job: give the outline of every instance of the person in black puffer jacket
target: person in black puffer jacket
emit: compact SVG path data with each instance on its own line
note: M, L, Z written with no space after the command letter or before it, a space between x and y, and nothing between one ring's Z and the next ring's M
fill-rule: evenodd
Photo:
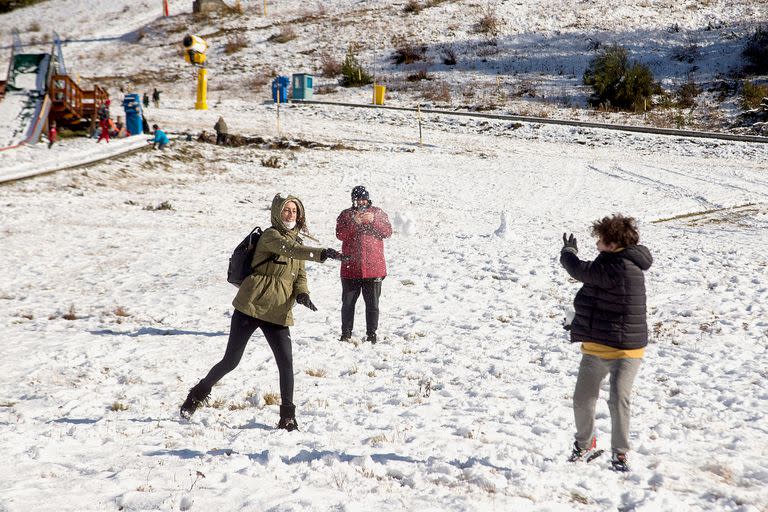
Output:
M572 454L568 460L572 462L587 459L596 451L596 437L594 433L594 415L601 382L610 373L610 396L608 402L612 423L611 434L612 468L618 471L628 471L627 456L631 389L648 341L644 272L650 268L653 260L649 250L640 244L635 219L618 214L593 222L592 235L598 238L597 245L600 255L593 261L579 260L576 238L563 234L564 245L561 251L560 262L570 276L584 284L574 298L575 317L569 327L572 342L582 342L582 358L573 399L576 433Z

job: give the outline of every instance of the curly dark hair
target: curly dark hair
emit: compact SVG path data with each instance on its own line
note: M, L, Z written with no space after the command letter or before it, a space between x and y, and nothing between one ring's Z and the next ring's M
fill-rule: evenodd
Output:
M609 244L614 243L620 247L626 247L632 245L636 245L639 241L639 236L635 219L631 217L626 217L620 214L604 217L592 223L592 235L601 239L604 244Z

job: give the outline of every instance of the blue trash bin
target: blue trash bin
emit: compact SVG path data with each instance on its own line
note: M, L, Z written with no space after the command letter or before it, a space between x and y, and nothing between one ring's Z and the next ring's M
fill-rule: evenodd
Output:
M278 103L278 93L279 95L279 103L287 103L288 99L288 88L290 85L290 81L289 77L283 76L279 76L272 80L272 96L273 102Z
M123 103L126 119L126 128L130 135L140 135L143 133L142 124L142 108L141 99L139 94L131 93L133 94L126 94Z

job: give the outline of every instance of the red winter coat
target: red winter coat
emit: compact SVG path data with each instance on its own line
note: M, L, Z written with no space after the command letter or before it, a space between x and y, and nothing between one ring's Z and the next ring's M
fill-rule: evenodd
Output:
M351 257L348 261L342 262L340 273L342 279L357 279L382 278L387 275L384 255L383 240L391 236L392 230L387 214L379 208L372 206L365 211L375 214L373 222L368 224L356 224L353 219L354 208L345 209L337 218L336 233L337 238L342 241L342 253Z

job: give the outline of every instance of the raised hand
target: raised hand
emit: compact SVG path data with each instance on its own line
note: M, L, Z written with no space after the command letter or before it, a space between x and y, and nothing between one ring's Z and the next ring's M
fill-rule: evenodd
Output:
M563 243L564 245L561 252L566 251L571 252L574 254L578 254L577 240L572 233L567 238L565 233L563 233Z

